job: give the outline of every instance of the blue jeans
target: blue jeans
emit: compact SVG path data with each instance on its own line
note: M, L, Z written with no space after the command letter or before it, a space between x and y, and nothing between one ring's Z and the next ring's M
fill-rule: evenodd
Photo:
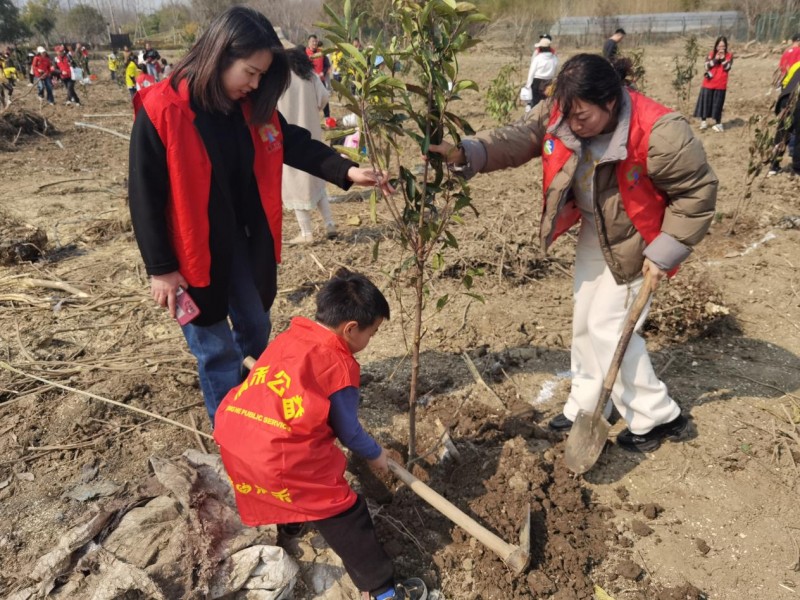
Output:
M200 384L207 410L213 427L215 411L227 393L243 381L245 373L242 363L244 357L251 356L257 359L266 348L271 329L269 312L264 310L260 296L253 282L246 253L243 244L237 244L231 267L231 281L228 300L229 318L209 326L199 326L189 323L181 327L190 349L197 360Z
M54 104L54 100L52 82L49 77L45 77L40 79L38 85L38 94L40 97L44 97L44 93L46 90L47 100L48 103Z

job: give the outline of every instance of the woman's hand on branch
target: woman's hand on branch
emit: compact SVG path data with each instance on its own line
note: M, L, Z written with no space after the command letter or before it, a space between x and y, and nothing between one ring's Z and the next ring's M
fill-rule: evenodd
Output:
M171 317L175 318L176 296L178 287L182 287L185 289L189 286L178 270L164 275L155 275L151 276L151 295L158 305L164 307L168 307Z
M466 164L466 157L463 148L454 145L448 142L443 142L440 144L430 144L429 149L430 152L440 154L444 159L447 164L459 166Z
M350 181L358 185L379 187L384 195L389 195L394 194L395 190L389 182L389 175L384 171L377 171L371 168L351 167L348 171L347 176Z

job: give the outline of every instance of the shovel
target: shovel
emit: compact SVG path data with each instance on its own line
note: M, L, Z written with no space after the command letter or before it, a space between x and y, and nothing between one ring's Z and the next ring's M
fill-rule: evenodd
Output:
M580 410L569 433L565 450L565 463L570 470L577 474L582 474L589 470L597 461L606 443L611 426L602 414L616 380L620 366L637 322L651 295L654 286L652 277L649 270L629 312L618 345L603 383L603 387L596 405L592 412Z
M520 535L520 545L516 546L508 543L481 525L390 458L388 462L391 471L416 494L451 521L462 528L501 558L506 565L517 575L521 575L528 566L530 559L530 509L528 509L527 518L523 525Z

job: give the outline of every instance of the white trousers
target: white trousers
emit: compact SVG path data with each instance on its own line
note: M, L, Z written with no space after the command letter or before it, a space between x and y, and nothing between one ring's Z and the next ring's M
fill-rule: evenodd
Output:
M573 333L571 353L571 370L573 375L570 393L563 411L565 416L574 421L580 409L592 412L599 398L604 380L622 332L628 311L643 282L642 277L627 285L618 285L606 263L597 241L595 227L583 227L579 238L575 267ZM666 386L656 375L646 349L645 341L638 333L651 307L648 302L637 324L622 362L611 396L613 403L634 434L645 434L655 426L675 420L681 412L679 406L669 397ZM610 405L605 408L607 418L611 409Z
M303 209L295 209L295 214L301 230L301 234L305 236L310 236L313 234L312 211ZM334 225L333 217L327 193L320 200L317 207L324 221L326 226Z

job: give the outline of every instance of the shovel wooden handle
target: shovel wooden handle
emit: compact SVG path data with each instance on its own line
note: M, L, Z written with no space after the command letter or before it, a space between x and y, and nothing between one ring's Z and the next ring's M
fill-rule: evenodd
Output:
M388 462L390 470L414 492L438 511L454 523L462 528L501 558L508 567L518 575L524 571L529 561L529 549L513 545L508 543L478 523L390 458Z
M603 383L603 387L597 404L594 409L593 420L596 421L602 412L610 396L618 374L620 367L636 325L643 311L649 300L655 286L655 281L649 269L642 285L627 316L622 333Z

